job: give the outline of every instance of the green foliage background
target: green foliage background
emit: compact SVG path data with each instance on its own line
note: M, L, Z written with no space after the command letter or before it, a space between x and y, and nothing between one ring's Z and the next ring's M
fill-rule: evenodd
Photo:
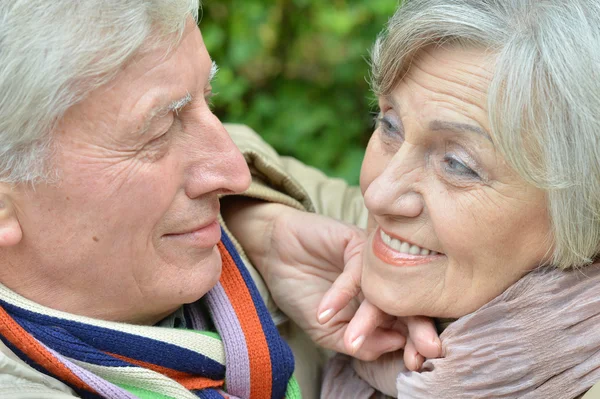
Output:
M342 177L352 183L357 183L365 146L372 131L373 98L370 94L367 79L369 70L367 62L369 51L377 35L399 4L393 0L204 0L200 27L209 52L221 69L213 87L217 95L214 99L214 110L222 121L244 123L255 129L282 155L290 155L319 168L330 175Z

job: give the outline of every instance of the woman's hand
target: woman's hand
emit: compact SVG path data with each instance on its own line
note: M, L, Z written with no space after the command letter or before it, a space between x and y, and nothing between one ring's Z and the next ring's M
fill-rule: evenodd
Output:
M407 338L403 353L404 366L411 371L418 371L426 358L436 358L441 356L442 352L441 344L433 323L430 318L417 316L403 317L393 317L384 313L365 299L362 303L347 327L344 336L344 343L348 353L352 355L359 350L363 342L378 328L384 328L402 332ZM324 324L341 309L345 308L347 304L360 294L360 284L363 266L350 263L345 266L343 273L339 276L325 295L319 306L319 321Z
M408 320L408 325L377 310L375 323L369 323L364 330L356 330L366 332L360 346L354 347L344 344L346 331L361 302L357 295L343 297L345 303L335 302L335 314L326 314L317 311L320 302L344 269L355 270L361 267L361 250L366 238L365 232L357 228L323 216L296 210L287 206L234 197L223 200L223 214L229 228L242 245L246 253L263 277L276 304L317 343L325 348L352 355L363 360L372 360L387 352L392 352L406 345L406 333L413 332L437 337L432 323L412 326L412 320ZM425 341L424 353L432 349L431 340L416 340L417 346ZM370 316L376 312L367 312Z
M228 226L265 281L275 302L281 310L304 330L313 341L325 348L348 354L343 342L344 332L360 304L359 298L352 298L324 325L317 320L317 308L323 296L342 272L345 265L361 264L361 249L366 237L364 232L357 228L323 216L297 210L283 205L238 198L227 198L223 204L223 214ZM375 359L383 353L397 350L405 345L406 340L402 332L384 328L375 328L358 351L352 354L361 359Z

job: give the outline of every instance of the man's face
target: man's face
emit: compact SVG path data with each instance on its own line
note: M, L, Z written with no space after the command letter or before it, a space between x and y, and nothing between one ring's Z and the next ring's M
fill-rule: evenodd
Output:
M100 318L145 323L154 322L182 304L197 300L219 280L221 261L216 245L220 238L218 194L244 191L249 186L250 176L245 161L220 122L209 109L211 62L198 27L190 19L178 47L169 53L167 45L141 54L126 65L112 82L94 91L84 101L70 109L54 133L57 146L53 161L60 174L59 183L18 188L15 195L23 238L19 244L9 249L21 261L19 267L32 269L30 280L19 292L31 292L42 283L54 283L54 288L41 290L33 299L47 306L55 306L56 296L74 293L72 301L60 305L61 310Z

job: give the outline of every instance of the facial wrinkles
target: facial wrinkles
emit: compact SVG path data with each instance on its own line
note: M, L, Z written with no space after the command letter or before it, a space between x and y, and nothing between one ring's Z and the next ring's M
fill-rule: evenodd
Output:
M138 132L133 137L146 136L165 122L166 117L170 114L178 114L182 108L188 106L192 99L196 95L191 94L190 90L195 93L199 92L197 79L192 66L185 68L181 65L182 75L190 77L183 77L181 80L186 82L195 81L191 87L180 86L175 92L171 85L167 84L165 90L161 87L160 82L169 82L173 78L168 70L165 70L165 65L160 65L161 70L152 73L153 68L140 76L137 80L144 80L146 76L151 75L153 80L158 83L156 87L145 93L130 107L134 112L124 107L119 114L119 121L123 120L124 124L131 133ZM131 119L131 115L136 116Z
M418 76L409 76L403 79L410 90L426 92L420 99L421 103L414 108L423 110L425 106L434 106L438 109L437 113L442 117L442 113L439 109L444 109L456 115L461 119L467 122L472 121L488 130L488 127L486 123L485 110L477 105L471 102L473 98L463 86L451 85L442 80L434 79L424 79ZM436 85L435 87L429 87Z
M130 178L143 173L143 169L151 167L151 165L145 165L157 160L156 152L164 153L164 147L168 147L169 143L165 141L148 148L148 143L156 137L150 137L154 130L167 130L173 121L173 117L167 115L159 120L154 120L151 128L152 132L145 137L136 133L139 129L141 121L155 108L159 105L171 103L178 94L184 95L188 93L183 86L174 93L172 83L161 89L160 80L154 75L163 76L166 82L172 81L169 71L168 65L155 66L143 71L136 66L140 63L131 62L129 72L124 79L134 82L149 76L159 84L146 93L127 93L128 97L136 99L132 102L125 99L117 110L111 103L99 109L107 109L105 118L101 118L101 126L89 126L88 132L103 131L102 142L93 134L84 134L73 137L74 145L64 146L71 149L71 155L79 165L86 165L90 175L100 176L104 179L122 182L113 191L119 191L120 187L134 179ZM111 98L118 94L123 97L121 93L112 92L119 84L112 84L108 91L98 97L101 103L103 98ZM197 81L197 78L192 79L191 74L186 72L191 68L186 68L179 65L179 69L184 71L183 75L191 75L180 79L184 82ZM166 61L180 53L182 49L170 54ZM157 137L164 132L156 133ZM134 83L128 87L136 87ZM110 130L107 126L114 126Z
M80 149L77 151L64 151L62 155L63 160L63 164L78 164L78 169L77 173L70 173L71 171L62 171L61 176L64 184L69 186L76 191L82 191L82 196L89 195L88 190L100 181L112 183L112 189L104 191L105 197L109 198L116 195L125 187L136 183L137 179L135 177L145 172L143 170L151 166L142 162L138 162L135 157L136 153L132 151L127 151L117 152L108 150L103 147L94 145L87 144L84 149Z
M469 95L472 104L477 105L487 98L487 91L493 76L491 70L478 64L472 64L464 61L465 57L462 53L460 58L455 58L445 62L426 50L421 53L420 62L415 62L416 68L440 81L445 81L453 85L456 85L456 89L464 88L460 93ZM444 70L444 74L439 74L439 68L435 68L441 64L446 64L449 68ZM436 84L430 87L435 91ZM451 90L448 94L453 94ZM451 52L446 53L451 54Z
M486 122L487 118L487 111L480 104L486 105L487 90L491 77L490 71L456 60L451 61L453 73L448 73L441 75L436 67L440 61L424 52L422 56L416 59L404 80L409 87L409 91L418 90L425 91L425 99L456 112L473 120L485 129L489 130Z

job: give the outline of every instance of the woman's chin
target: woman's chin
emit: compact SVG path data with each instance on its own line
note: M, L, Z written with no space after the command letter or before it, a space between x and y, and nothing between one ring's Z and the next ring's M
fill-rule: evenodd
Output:
M369 246L363 257L362 290L365 296L371 303L390 315L399 316L412 316L416 315L433 316L439 316L441 311L439 299L443 296L444 278L448 259L444 254L431 257L417 257L406 254L390 253L386 248L376 254L377 243ZM382 256L383 251L388 252ZM395 258L390 260L389 256Z

